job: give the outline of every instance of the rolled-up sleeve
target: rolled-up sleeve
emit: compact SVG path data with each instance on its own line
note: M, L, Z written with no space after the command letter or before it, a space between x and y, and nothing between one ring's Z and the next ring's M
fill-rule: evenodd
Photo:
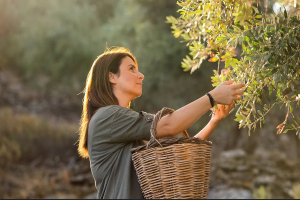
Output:
M142 112L137 112L130 109L122 108L115 113L111 129L110 138L110 142L127 142L135 140L149 140L150 138L150 130L154 115L141 111Z

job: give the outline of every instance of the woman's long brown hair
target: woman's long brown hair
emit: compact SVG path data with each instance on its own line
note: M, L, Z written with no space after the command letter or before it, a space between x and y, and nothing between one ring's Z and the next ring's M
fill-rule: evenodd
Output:
M110 105L119 105L118 99L114 96L112 85L109 80L109 72L120 75L119 67L123 58L129 56L134 62L137 65L136 59L132 53L127 48L121 47L116 47L112 49L108 49L95 60L88 74L86 82L86 86L84 90L85 95L83 101L83 109L80 122L79 137L79 142L78 151L80 155L84 158L89 158L88 149L88 129L89 123L92 117L99 108L104 107Z

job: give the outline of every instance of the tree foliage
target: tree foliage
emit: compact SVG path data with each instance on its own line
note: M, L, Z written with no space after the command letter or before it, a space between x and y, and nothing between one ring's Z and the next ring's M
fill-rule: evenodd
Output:
M225 68L220 71L219 67L211 78L214 86L218 85L225 80L233 79L237 82L242 82L246 84L245 92L241 100L236 102L237 110L235 120L239 122L239 127L242 128L248 127L249 132L256 128L257 124L265 123L264 116L272 109L275 104L281 104L287 106L287 114L285 119L277 128L279 133L291 130L300 131L300 119L293 114L294 107L299 107L300 95L300 18L296 15L298 10L292 9L288 12L282 7L279 14L262 12L258 8L258 4L242 0L181 0L176 3L181 7L178 11L181 17L177 18L170 16L167 17L167 22L172 23L172 27L174 36L183 38L189 48L190 52L182 62L182 68L186 71L191 70L191 73L200 67L203 61L208 58L210 62L224 63ZM237 49L240 49L241 53L238 57ZM289 116L291 116L291 120L287 121Z

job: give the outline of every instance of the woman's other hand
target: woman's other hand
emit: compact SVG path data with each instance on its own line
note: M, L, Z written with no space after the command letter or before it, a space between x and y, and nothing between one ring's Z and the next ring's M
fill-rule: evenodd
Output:
M233 108L234 104L233 102L232 104L228 105L217 104L218 109L212 108L210 109L214 112L210 121L195 137L199 138L200 139L207 140L212 133L220 122L229 115L230 110Z
M210 93L214 100L220 104L229 105L233 103L234 101L242 99L240 95L243 95L244 91L244 90L240 88L246 87L244 83L231 84L235 81L233 80L229 80L231 81L226 81L217 86L215 89L210 92Z
M234 105L234 103L233 103L229 105L227 105L217 104L218 109L212 108L211 109L213 113L211 120L212 121L218 123L228 116L230 112Z

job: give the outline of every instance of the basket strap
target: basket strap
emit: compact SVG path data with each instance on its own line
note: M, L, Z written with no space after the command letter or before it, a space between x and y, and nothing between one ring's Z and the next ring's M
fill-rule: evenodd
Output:
M168 115L174 112L175 110L173 109L164 107L163 109L158 112L157 113L154 118L151 126L150 133L151 133L151 137L147 145L146 149L147 149L152 146L156 144L159 144L162 148L162 146L158 140L157 141L156 134L156 130L158 121L164 116ZM189 136L186 130L185 130L181 133L183 133L183 136L188 138Z

